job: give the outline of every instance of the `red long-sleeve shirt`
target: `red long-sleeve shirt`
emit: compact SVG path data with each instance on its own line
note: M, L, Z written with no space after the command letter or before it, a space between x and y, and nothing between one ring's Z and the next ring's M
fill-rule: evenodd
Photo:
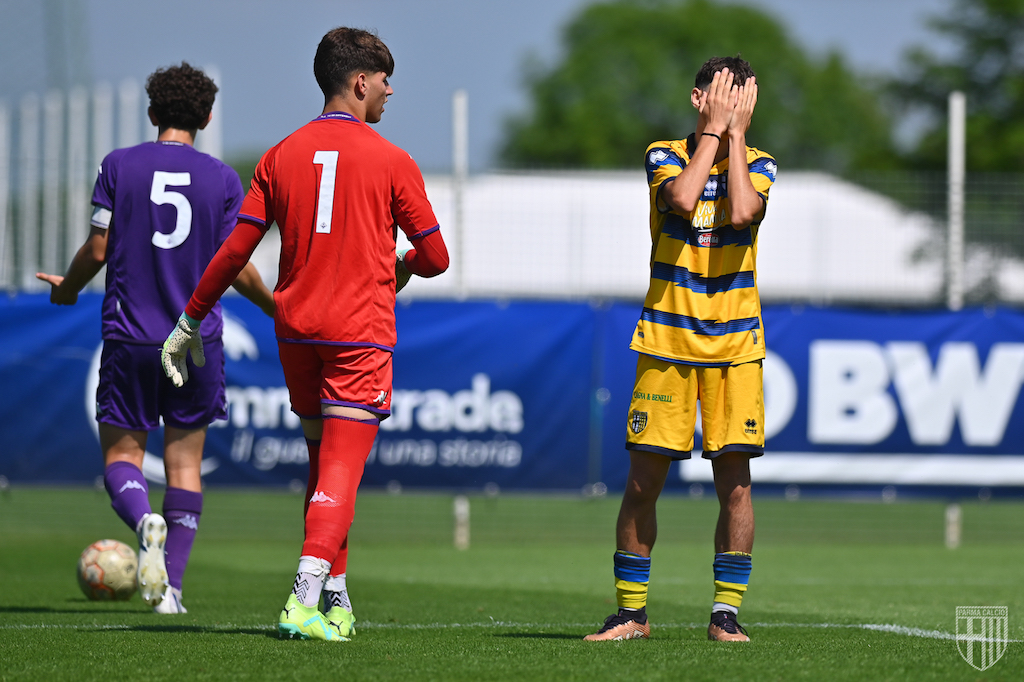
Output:
M260 161L240 211L238 225L207 268L185 310L193 318L202 319L242 269L269 225L276 221L281 231L282 246L278 283L275 290L277 336L280 340L393 348L396 339L394 315L394 228L401 228L415 247L405 256L405 267L415 274L428 277L443 272L449 265L448 253L426 194L420 171L409 155L377 134L364 123L344 112L331 112L315 119L267 152Z

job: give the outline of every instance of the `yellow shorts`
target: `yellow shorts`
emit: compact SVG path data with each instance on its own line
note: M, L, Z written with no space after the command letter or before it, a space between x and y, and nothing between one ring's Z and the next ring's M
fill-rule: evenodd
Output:
M675 459L689 459L694 445L697 401L700 400L703 437L703 458L713 458L725 452L744 452L753 457L764 454L764 412L762 366L761 360L726 367L705 367L674 363L641 354L638 360L636 381L628 415L626 449L656 453Z

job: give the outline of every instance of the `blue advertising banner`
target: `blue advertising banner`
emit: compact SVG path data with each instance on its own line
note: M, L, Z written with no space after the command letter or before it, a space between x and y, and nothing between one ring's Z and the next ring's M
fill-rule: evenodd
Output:
M755 483L1024 486L1024 313L1007 309L901 313L771 306L763 311L769 355L764 362L767 451L751 465ZM397 308L400 341L394 359L393 415L384 422L367 464L364 484L438 488L577 489L598 481L621 490L629 463L623 440L637 357L627 346L641 306L627 303L529 302L417 302ZM20 295L0 301L0 474L13 481L90 483L102 473L94 404L100 353L99 294L84 294L75 307L52 307L45 295ZM297 417L291 412L271 322L243 298L225 298L225 342L229 418L210 427L204 463L205 481L226 485L284 485L307 477L308 455ZM694 459L673 467L670 488L710 480L710 465L699 457L699 434ZM150 435L144 473L153 481L162 481L161 434Z
M400 305L398 310L400 341L395 353L392 416L383 421L364 473L364 484L436 487L482 487L490 483L503 488L578 488L586 483L586 448L578 440L587 430L594 320L587 307L547 303L500 305L489 303ZM272 327L257 340L255 332L264 326L257 310L238 299L226 303L231 322L225 327L225 347L254 348L258 352L228 363L229 427L209 429L209 450L223 464L209 475L209 481L276 483L305 478L306 446L296 416L289 411L288 395L277 359Z
M398 307L400 342L394 361L393 416L384 421L363 476L366 485L385 485L395 480L405 486L480 488L490 483L505 488L577 489L587 482L587 441L595 317L585 303L426 303ZM95 399L100 355L99 294L86 294L72 307L52 306L45 295L22 295L4 300L0 308L0 438L0 473L13 481L90 482L103 473L95 419ZM211 484L286 484L307 478L308 456L298 418L291 412L271 320L242 298L231 297L224 300L228 419L210 426L203 465L204 479ZM150 434L144 470L150 480L162 482L162 434Z
M1007 309L974 309L962 311L895 312L779 306L767 306L763 313L768 353L764 365L766 455L751 461L751 472L754 483L943 486L1024 486L1024 313ZM605 348L605 380L611 396L605 415L602 479L619 488L629 466L613 454L625 441L625 417L634 376L636 355L623 349L636 318L635 308L616 305L609 311L608 338ZM673 468L667 487L712 481L710 461L699 458L700 434L693 458Z

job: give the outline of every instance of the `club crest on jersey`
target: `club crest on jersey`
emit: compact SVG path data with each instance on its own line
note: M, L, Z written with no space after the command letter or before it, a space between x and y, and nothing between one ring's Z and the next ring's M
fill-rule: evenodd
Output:
M647 412L643 412L638 410L632 410L630 417L630 427L634 434L638 434L643 431L647 424L648 418Z

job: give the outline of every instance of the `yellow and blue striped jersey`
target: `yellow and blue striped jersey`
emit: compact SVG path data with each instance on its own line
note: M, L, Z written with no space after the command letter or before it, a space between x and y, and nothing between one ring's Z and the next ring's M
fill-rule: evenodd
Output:
M681 174L697 145L693 134L684 140L654 142L648 147L645 162L650 193L652 250L650 287L630 347L639 352L673 362L707 366L722 366L757 360L766 356L755 265L757 235L763 213L745 228L737 230L731 226L728 192L728 158L713 166L702 196L693 211L685 214L674 212L661 199L660 188ZM777 168L773 156L748 146L746 168L754 188L767 204L768 191L775 180Z

